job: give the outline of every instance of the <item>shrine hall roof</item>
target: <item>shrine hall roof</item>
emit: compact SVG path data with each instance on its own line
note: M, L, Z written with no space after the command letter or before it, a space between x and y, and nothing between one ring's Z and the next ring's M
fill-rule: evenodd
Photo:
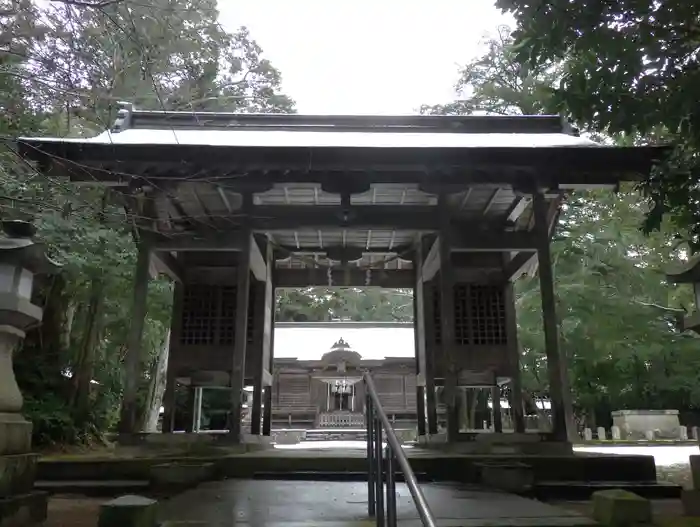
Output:
M414 327L412 323L344 322L319 322L315 323L293 322L275 323L274 357L282 359L297 359L302 361L320 360L341 337L353 350L360 354L363 360L380 360L393 357L400 358L415 357Z
M578 136L578 132L559 116L438 116L432 115L396 116L260 114L137 110L130 103L122 103L116 121L111 129L89 138L19 138L20 148L30 157L36 157L43 151L57 155L69 152L56 148L83 145L88 149L103 146L137 147L147 145L191 147L207 147L349 149L483 149L496 148L535 149L585 147L622 152L624 148L608 147Z
M433 131L421 131L421 127L416 127L396 130L392 126L385 129L368 129L364 131L348 131L344 129L315 131L312 126L291 130L269 130L237 128L210 130L204 124L201 129L128 129L118 132L106 131L92 138L43 139L43 141L113 145L143 145L218 146L245 147L288 147L292 148L315 147L360 148L487 148L500 147L523 148L572 147L602 147L598 143L573 135L532 130L521 133L513 133L502 131L490 133L473 132L457 129L437 133Z

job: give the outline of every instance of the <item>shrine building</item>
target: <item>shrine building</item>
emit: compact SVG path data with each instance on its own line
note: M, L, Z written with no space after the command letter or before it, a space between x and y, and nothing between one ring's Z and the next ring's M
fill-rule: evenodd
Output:
M470 440L459 428L459 390L474 387L498 392L509 385L516 433L525 433L513 281L538 265L552 426L542 440L565 443L576 436L565 355L559 341L550 241L565 193L581 189L613 188L621 181L643 179L662 155L663 148L604 146L582 137L558 116L322 116L145 111L124 103L111 129L91 138L20 138L19 152L50 177L111 188L127 210L128 221L137 231L138 250L120 432L135 431L137 386L148 280L152 270L168 275L175 283L164 431L171 430L175 382L185 378L193 385L217 385L231 392L230 441L246 441L241 421L244 386L253 385L250 434L269 435L273 420L281 419L302 402L290 399L274 402L273 333L275 288L319 285L413 289L415 330L413 371L403 378L404 403L415 400L418 434L428 438L437 434L437 388L443 387L448 441ZM308 407L345 407L360 412L362 401L352 386L363 360L340 345L313 367L315 387ZM302 364L285 364L288 375ZM495 434L503 431L499 421L494 423Z

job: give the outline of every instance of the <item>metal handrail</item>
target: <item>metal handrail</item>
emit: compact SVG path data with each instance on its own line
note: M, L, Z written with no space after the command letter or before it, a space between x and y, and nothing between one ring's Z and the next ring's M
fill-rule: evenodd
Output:
M397 523L395 473L397 463L404 476L405 482L413 499L423 526L436 527L436 521L407 458L388 418L382 407L373 381L369 373L365 372L362 377L365 385L367 436L368 484L368 512L370 517L375 517L377 526L382 527L395 527ZM382 441L382 430L387 440L386 457L386 467L383 462ZM386 472L386 512L384 508L384 472Z

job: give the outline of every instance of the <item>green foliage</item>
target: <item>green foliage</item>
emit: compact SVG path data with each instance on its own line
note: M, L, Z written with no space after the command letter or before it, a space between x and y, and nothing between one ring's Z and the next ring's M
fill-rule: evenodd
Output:
M677 332L676 321L693 302L688 289L668 287L663 271L687 256L668 223L660 223L657 231L645 236L640 228L649 210L645 199L632 188L625 187L617 194L606 192L575 192L563 205L552 246L562 350L567 354L572 390L579 413L592 421L615 408L696 408L700 406L700 356L696 353L698 338ZM430 113L471 113L526 114L552 112L560 103L561 93L553 86L564 75L569 75L558 55L544 55L535 62L522 61L522 54L532 51L523 41L515 42L507 28L500 28L497 38L487 40L485 53L462 68L457 86L460 94L468 93L467 100L422 109ZM527 392L536 396L546 396L548 388L538 278L534 276L517 282L517 306L523 382ZM544 41L550 36L543 23L538 28L538 38ZM650 126L648 133L658 131ZM598 136L610 142L611 137Z
M700 165L697 153L700 147L700 113L697 108L697 93L700 86L700 72L697 55L700 44L700 4L683 0L602 2L591 0L546 2L525 0L499 0L496 5L512 12L518 22L514 35L518 52L517 64L539 67L552 61L560 62L563 68L559 83L552 91L556 106L594 130L616 136L625 136L641 143L668 142L676 145L676 153L641 187L654 204L645 226L647 231L661 228L663 215L669 215L682 235L688 238L695 250L700 246L700 205L698 184L700 173Z
M132 221L114 195L99 188L75 185L53 175L38 172L15 154L13 140L22 135L91 136L113 125L117 101L128 100L143 108L168 110L293 111L293 102L280 92L281 77L244 27L231 33L219 26L215 0L157 0L146 2L113 2L97 8L69 2L35 2L20 0L0 9L0 40L4 46L0 59L0 139L0 211L2 219L27 218L38 226L37 238L47 244L53 257L63 266L59 276L38 283L35 301L45 307L43 326L29 333L22 349L15 354L15 372L25 397L25 412L33 419L36 445L84 441L110 430L116 422L123 389L123 366L132 311L132 283L136 257ZM138 384L140 400L145 402L152 362L156 361L170 324L172 288L167 280L151 280L144 332L142 374Z
M314 322L319 321L346 320L353 321L408 322L413 320L413 295L411 290L373 288L334 288L312 287L301 289L284 289L277 292L276 321Z

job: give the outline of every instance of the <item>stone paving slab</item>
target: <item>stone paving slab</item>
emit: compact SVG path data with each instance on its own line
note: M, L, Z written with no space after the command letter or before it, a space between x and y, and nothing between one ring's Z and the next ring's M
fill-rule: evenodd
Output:
M367 484L358 482L279 481L251 480L229 480L206 483L164 502L161 509L161 519L173 527L235 526L284 527L308 526L331 527L374 525L367 517ZM426 484L421 487L441 527L498 527L502 526L523 527L579 527L595 525L593 521L572 511L562 509L533 500L498 492L451 484ZM405 484L397 484L397 503L399 524L406 527L421 526L413 501Z

